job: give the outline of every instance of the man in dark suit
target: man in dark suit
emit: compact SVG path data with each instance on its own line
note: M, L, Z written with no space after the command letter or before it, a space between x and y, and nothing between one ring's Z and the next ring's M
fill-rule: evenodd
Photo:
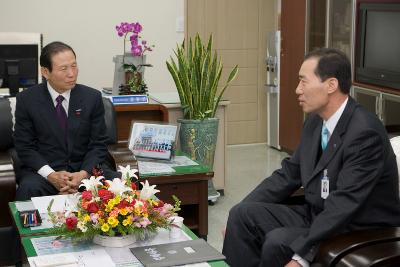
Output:
M21 173L19 179L16 200L24 200L36 196L72 193L76 192L81 180L90 176L92 168L104 162L107 154L106 141L106 128L104 118L104 108L101 95L99 91L77 83L78 69L75 53L71 47L61 42L53 42L44 47L40 57L41 73L46 79L43 83L32 87L18 94L15 114L16 120L14 136L17 153L21 161ZM102 164L105 176L112 179L117 174Z
M232 208L229 215L223 249L223 253L231 266L308 266L315 256L320 242L336 234L352 230L388 226L400 226L400 208L396 159L384 127L377 117L367 111L353 100L349 95L351 84L351 70L350 63L346 56L338 50L323 48L307 55L299 71L299 83L296 89L299 102L304 112L310 113L304 124L300 144L293 156L282 161L282 168L277 170L260 184L241 202ZM280 204L302 185L304 187L306 204L290 206Z

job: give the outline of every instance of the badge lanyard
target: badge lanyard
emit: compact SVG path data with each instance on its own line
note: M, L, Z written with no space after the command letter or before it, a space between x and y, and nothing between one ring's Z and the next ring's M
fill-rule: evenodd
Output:
M326 199L329 195L329 185L328 170L326 169L325 168L322 179L321 180L321 198Z

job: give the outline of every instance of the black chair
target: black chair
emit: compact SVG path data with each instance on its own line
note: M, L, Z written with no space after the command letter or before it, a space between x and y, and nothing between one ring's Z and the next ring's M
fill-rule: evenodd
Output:
M13 224L12 218L8 206L8 202L14 201L16 190L16 179L15 170L19 168L19 164L14 164L15 157L16 155L14 147L12 133L13 135L13 123L12 121L13 115L11 107L13 102L15 101L15 98L10 99L0 98L0 193L0 255L0 266L9 265L13 265L19 262L19 256L15 250L18 240L15 239L15 234L12 226Z
M108 157L107 162L110 162L113 166L124 165L128 164L132 166L136 166L137 164L135 159L132 153L128 148L128 144L126 141L120 142L118 140L118 134L117 119L116 112L114 106L111 101L107 98L103 97L103 103L105 110L105 121L107 129L108 140L107 142L108 152Z

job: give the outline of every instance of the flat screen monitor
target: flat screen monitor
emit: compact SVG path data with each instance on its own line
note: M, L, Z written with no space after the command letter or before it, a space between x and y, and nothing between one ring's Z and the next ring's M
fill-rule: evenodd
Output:
M26 88L38 83L38 45L30 44L0 44L0 88L9 88L10 96L14 96L18 93L20 88Z
M386 3L361 3L359 9L356 55L356 75L355 80L359 82L398 89L400 89L400 4Z

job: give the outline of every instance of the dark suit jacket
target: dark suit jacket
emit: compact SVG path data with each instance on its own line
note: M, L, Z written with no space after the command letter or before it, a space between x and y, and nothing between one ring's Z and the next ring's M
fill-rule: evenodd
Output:
M330 139L326 149L319 159L320 137L322 125L322 119L316 115L310 115L304 124L300 145L291 158L283 160L282 167L261 183L244 201L257 201L274 203L283 201L301 186L304 186L306 203L310 216L311 225L308 233L302 236L297 237L290 247L296 253L307 260L312 261L317 251L319 242L335 234L351 230L387 226L400 226L400 211L398 175L395 155L393 151L385 129L382 124L374 114L370 113L349 97L346 107ZM330 184L330 194L326 200L321 198L321 179L326 168Z
M16 120L14 137L16 149L22 164L22 170L25 171L37 172L41 167L47 164L56 171L65 170L73 172L82 170L86 170L90 174L94 166L104 161L107 153L106 142L107 138L106 133L106 128L104 120L104 108L100 92L86 86L77 84L71 91L69 103L68 116L68 121L67 142L65 142L65 137L63 131L58 122L55 107L47 88L47 83L42 83L26 90L18 94L15 114Z

